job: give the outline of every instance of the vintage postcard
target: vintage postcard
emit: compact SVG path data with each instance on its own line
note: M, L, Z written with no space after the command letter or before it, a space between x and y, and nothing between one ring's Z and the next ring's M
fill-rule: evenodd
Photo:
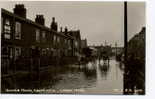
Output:
M70 94L113 95L145 95L145 43L146 27L145 2L132 2L122 1L114 2L96 1L94 2L82 1L9 1L5 2L0 2L1 12L1 94Z

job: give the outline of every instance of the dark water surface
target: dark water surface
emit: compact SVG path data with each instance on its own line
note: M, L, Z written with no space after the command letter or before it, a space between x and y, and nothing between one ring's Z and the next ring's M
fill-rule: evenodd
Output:
M122 65L114 60L110 60L109 65L108 64L104 64L103 61L95 60L97 61L90 62L86 64L82 65L73 65L67 66L70 68L65 69L58 73L55 77L55 84L53 81L49 82L50 83L45 86L44 87L44 83L42 87L47 89L58 90L63 93L67 92L69 93L74 91L72 90L77 90L77 93L92 94L124 94L122 93L123 85L123 71L121 68Z
M123 94L122 89L123 91L123 64L119 63L113 59L109 61L109 64L102 61L97 60L89 62L86 64L81 65L77 64L76 65L60 66L50 66L50 68L44 69L43 72L28 74L30 75L18 75L14 78L10 78L6 80L7 84L4 79L2 83L3 87L5 84L5 90L4 92L8 92L6 89L20 89L20 91L18 92L15 90L15 93L49 93L62 93L89 94ZM12 86L7 86L9 85L14 85Z

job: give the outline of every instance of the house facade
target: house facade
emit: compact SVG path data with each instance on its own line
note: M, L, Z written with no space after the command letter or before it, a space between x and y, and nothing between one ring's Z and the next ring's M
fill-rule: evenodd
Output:
M23 4L17 4L19 5L15 5L14 11L13 13L8 11L4 9L1 9L1 51L2 67L7 68L8 65L11 64L10 61L15 61L22 58L26 59L27 58L41 57L45 56L49 58L56 57L71 57L76 55L75 52L75 45L74 43L76 39L71 35L66 34L62 33L57 30L58 26L56 21L55 23L55 19L54 17L52 18L51 27L49 28L45 26L45 20L43 15L36 15L35 21L33 21L29 19L27 19L26 14L26 9Z

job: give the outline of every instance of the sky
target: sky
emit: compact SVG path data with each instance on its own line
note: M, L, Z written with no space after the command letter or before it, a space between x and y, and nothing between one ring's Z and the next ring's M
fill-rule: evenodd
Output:
M117 41L117 46L122 46L125 44L123 43L124 37L124 3L122 2L76 2L74 1L70 2L60 1L62 2L42 1L38 2L34 1L29 1L25 2L21 1L18 1L14 2L2 2L0 3L0 7L8 10L12 12L15 5L16 4L24 4L27 10L27 18L33 20L34 22L36 14L43 14L45 18L45 25L49 28L52 21L52 17L56 17L55 18L58 23L58 27L59 31L61 26L64 29L66 25L67 26L69 31L70 30L80 30L82 39L87 39L88 45L98 45L105 44L105 40L110 46L110 43L113 47ZM128 40L132 38L135 34L139 32L143 26L145 26L146 21L145 8L145 2L128 2Z

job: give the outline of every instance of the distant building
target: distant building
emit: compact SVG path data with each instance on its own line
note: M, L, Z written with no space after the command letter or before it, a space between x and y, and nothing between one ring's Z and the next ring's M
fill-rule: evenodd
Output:
M116 53L118 55L122 53L123 53L123 47L113 47L111 48L112 50L112 54L113 52L116 56Z

